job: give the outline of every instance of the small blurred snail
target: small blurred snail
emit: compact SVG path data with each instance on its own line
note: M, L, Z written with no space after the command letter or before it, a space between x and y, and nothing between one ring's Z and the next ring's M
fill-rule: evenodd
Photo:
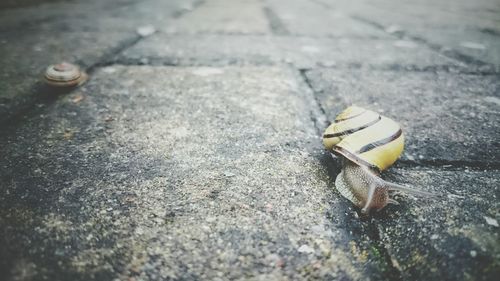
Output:
M417 190L397 184L388 182L380 178L379 174L391 166L399 157L402 153L404 148L404 136L400 125L396 122L375 112L359 107L351 106L340 113L333 122L325 131L323 137L323 143L326 149L342 158L342 170L336 178L335 185L337 189L343 196L362 209L362 213L368 213L371 209L380 210L390 203L397 204L399 203L389 197L389 191L395 190L407 192L417 195L430 196L434 194Z
M88 77L86 73L82 71L78 66L66 62L62 62L62 63L51 65L47 68L44 77L45 82L50 86L59 87L74 87L78 86L82 84L86 81Z

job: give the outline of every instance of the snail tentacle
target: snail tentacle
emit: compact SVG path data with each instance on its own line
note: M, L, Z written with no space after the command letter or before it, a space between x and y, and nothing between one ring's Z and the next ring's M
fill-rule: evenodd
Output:
M388 204L399 205L401 204L397 201L393 199L389 198L388 200Z
M372 182L369 186L368 194L367 199L365 205L362 209L362 213L368 213L370 209L370 207L373 201L375 192L377 188L376 184Z

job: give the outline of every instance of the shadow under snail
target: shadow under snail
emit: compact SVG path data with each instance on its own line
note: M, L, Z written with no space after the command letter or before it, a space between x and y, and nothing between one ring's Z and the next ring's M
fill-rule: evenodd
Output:
M396 122L375 112L359 107L351 106L340 113L333 122L325 131L323 137L323 143L326 149L342 159L342 170L335 180L335 185L340 194L362 209L362 213L368 213L371 209L380 210L390 203L397 204L399 203L389 197L389 191L396 190L424 196L433 196L433 194L386 181L379 177L380 173L390 167L399 157L402 153L404 148L404 136L400 125Z

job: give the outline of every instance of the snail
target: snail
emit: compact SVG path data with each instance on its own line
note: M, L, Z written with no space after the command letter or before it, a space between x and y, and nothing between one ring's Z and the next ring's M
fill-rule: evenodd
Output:
M399 124L391 119L369 110L355 106L350 106L339 114L334 121L325 131L323 137L323 143L326 149L342 159L342 169L335 181L335 186L342 196L361 208L363 213L368 213L371 209L380 210L390 203L397 204L399 203L389 197L389 191L395 190L407 192L417 195L430 196L434 194L429 193L386 181L379 177L380 173L390 167L399 157L402 153L404 148L404 135Z
M60 87L73 87L78 86L82 84L86 81L88 77L85 72L81 71L79 67L73 64L62 62L62 63L51 65L47 68L44 76L45 82L51 86Z

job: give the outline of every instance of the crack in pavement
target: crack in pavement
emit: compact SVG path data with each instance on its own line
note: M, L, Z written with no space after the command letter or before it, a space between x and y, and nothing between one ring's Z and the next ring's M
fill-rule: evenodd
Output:
M267 20L268 20L269 26L273 34L280 35L288 35L291 33L290 32L285 25L281 20L271 8L267 6L264 6L263 9L265 15Z
M473 170L489 171L493 171L500 170L500 162L471 161L457 160L435 159L412 160L406 159L400 159L396 162L396 166L413 168L416 167L436 167L442 170L458 170L466 168Z
M135 36L131 37L120 43L106 52L103 56L94 63L87 67L86 70L88 74L92 74L96 69L104 65L110 64L113 60L113 59L124 51L132 47L146 37L141 36L137 34ZM84 62L80 61L77 63L84 65Z

